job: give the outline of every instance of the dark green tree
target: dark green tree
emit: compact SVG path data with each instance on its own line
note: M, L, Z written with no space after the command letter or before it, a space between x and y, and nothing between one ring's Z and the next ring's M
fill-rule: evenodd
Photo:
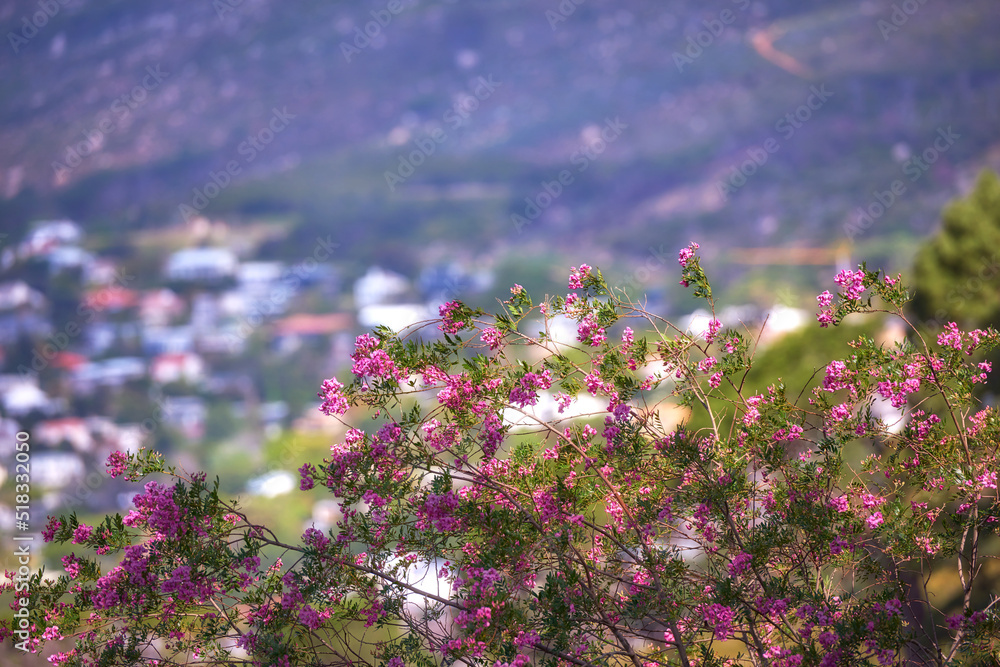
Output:
M986 169L980 175L974 188L966 198L953 201L943 210L941 231L922 246L915 259L914 278L915 297L911 304L912 313L932 331L938 331L951 320L968 328L1000 325L1000 176Z

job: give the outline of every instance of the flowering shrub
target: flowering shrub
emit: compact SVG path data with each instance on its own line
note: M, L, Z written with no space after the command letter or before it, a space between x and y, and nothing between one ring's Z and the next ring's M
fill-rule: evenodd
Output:
M454 301L441 307L440 339L424 342L383 329L358 337L351 382L327 379L320 392L323 412L353 425L325 459L301 465L301 489L324 487L339 499L342 517L330 532L307 528L299 544L283 544L266 527L254 524L200 475L187 477L169 468L175 484L147 483L130 513L90 528L71 516L51 519L44 538L123 557L109 572L78 553L64 559L65 574L50 582L35 574L31 587L31 647L58 636L75 636L77 647L52 659L57 664L435 665L460 661L472 665L746 665L971 664L1000 657L1000 620L988 587L997 552L1000 419L973 399L975 386L989 370L975 356L1000 344L1000 333L949 327L936 339L886 346L863 336L821 370L822 382L801 406L789 400L780 382L750 395L743 383L752 362L752 336L713 319L706 336L691 335L611 293L599 271L584 264L570 273L568 295L536 305L519 285L493 318ZM836 276L841 295L820 294L820 325L838 324L850 313L889 312L901 317L908 295L900 281L863 268ZM158 455L113 455L110 472L136 480L165 469ZM683 283L715 307L694 243L679 254ZM578 324L576 345L550 339L548 319L561 314ZM676 427L664 423L659 409L670 402L690 406L695 416ZM363 428L360 405L374 420Z

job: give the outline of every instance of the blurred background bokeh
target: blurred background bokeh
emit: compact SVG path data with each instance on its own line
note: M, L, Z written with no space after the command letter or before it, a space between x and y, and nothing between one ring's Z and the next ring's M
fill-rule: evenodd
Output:
M488 307L515 282L539 294L564 292L568 266L588 262L658 315L690 321L695 304L677 283L676 249L697 240L729 323L770 320L775 337L814 322L814 297L839 269L859 264L908 273L920 248L938 232L947 202L970 195L981 173L1000 167L1000 15L996 0L935 1L661 0L578 0L277 2L270 0L37 0L0 3L0 184L0 455L8 461L18 429L32 433L39 529L46 513L118 511L132 491L104 475L103 458L114 448L156 447L190 469L225 471L223 490L266 500L292 491L299 462L321 456L339 427L319 419L314 397L322 379L345 368L355 335L379 323L396 329L437 314L437 305L455 298ZM980 304L1000 272L995 248L974 233L1000 222L1000 186L983 176L977 205L957 211L966 245L946 253L951 279L935 298L952 306ZM294 495L280 507L263 504L259 510L297 535L304 519L323 521L324 506ZM13 530L11 487L5 483L0 531ZM921 318L931 323L954 314L925 303ZM942 262L924 261L924 276L936 276Z

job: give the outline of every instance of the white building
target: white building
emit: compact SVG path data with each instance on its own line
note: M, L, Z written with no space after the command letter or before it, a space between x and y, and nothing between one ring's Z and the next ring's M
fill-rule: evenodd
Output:
M203 380L205 373L205 365L201 357L197 354L189 352L179 352L177 353L164 353L154 358L150 366L150 375L152 380L157 383L164 384L183 381L189 384L194 384Z
M0 401L3 405L6 415L15 417L26 415L35 410L49 415L59 413L62 408L62 403L51 398L38 386L37 377L14 375L0 376Z
M0 283L0 311L27 308L31 310L38 311L44 308L46 304L46 299L42 293L32 288L25 281L18 281Z
M190 248L175 252L168 258L164 271L167 280L188 282L195 281L215 281L235 277L238 267L238 260L235 254L227 248Z
M415 324L433 319L437 314L432 312L425 304L410 303L408 304L371 304L360 309L358 315L358 323L365 328L373 328L377 326L385 326L397 333Z
M21 245L19 254L23 257L27 257L42 253L60 245L76 245L82 240L83 234L79 225L71 220L56 220L36 223L35 227L27 236Z
M410 288L410 283L405 277L397 273L374 266L369 268L365 275L360 278L355 282L353 290L354 294L355 307L360 309L373 305L386 304L406 294Z

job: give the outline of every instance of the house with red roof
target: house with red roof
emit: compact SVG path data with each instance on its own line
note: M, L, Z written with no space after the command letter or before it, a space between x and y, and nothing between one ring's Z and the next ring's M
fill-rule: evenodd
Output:
M192 352L168 352L156 356L153 360L150 367L150 376L153 381L160 384L165 384L183 381L189 384L195 384L201 382L205 376L205 365L201 356Z

